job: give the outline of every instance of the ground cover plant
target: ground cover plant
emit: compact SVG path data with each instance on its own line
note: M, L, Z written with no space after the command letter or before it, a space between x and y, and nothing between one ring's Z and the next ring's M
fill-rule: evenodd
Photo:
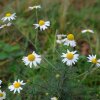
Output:
M100 37L99 33L100 27L99 28L100 14L100 0L58 0L1 0L0 3L0 62L0 100L99 100L100 98L100 41Z

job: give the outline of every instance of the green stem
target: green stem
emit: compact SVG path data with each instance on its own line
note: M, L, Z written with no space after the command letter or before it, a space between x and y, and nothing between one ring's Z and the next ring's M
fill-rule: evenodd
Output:
M44 60L55 69L56 69L55 66L44 57L43 58Z
M86 34L88 34L88 38L90 47L91 53L93 53L91 42L89 33Z
M35 39L35 46L37 49L38 37L38 30L37 28ZM38 24L38 13L36 8L36 18Z

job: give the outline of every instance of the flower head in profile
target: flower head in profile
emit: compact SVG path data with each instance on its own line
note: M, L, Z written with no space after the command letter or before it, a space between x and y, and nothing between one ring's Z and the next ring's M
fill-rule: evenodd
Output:
M0 100L4 100L6 97L6 93L5 92L0 90Z
M2 84L2 80L0 80L0 85ZM1 87L2 86L0 86L0 87Z
M90 63L96 64L97 67L100 67L100 59L98 59L97 60L96 55L90 55L86 58L88 58L88 62L92 62Z
M9 23L1 25L0 28L0 29L4 29L3 28L11 26L12 25L9 21Z
M56 37L57 37L56 42L59 44L63 43L63 38L67 36L63 34L57 34Z
M32 68L33 64L35 68L39 68L38 67L37 65L41 63L41 56L35 53L35 51L33 51L33 53L28 55L28 56L22 58L22 59L26 66L28 66L29 64L30 68Z
M69 34L68 33L67 38L63 39L64 43L64 45L71 46L71 47L75 47L76 45L75 38L74 40L74 35L73 34Z
M22 82L24 81L22 80L21 82L18 78L18 81L14 81L14 83L7 88L11 90L9 91L14 91L14 93L18 92L19 94L22 89L23 89L22 86L26 84Z
M29 10L37 9L40 9L41 7L41 5L35 5L37 6L33 6L31 7L30 5Z
M0 80L0 86L2 84L2 80Z
M1 19L3 22L8 21L15 20L16 16L16 13L10 14L12 13L6 13L4 17Z
M62 53L62 56L60 57L64 57L63 58L62 62L65 63L67 64L65 65L72 66L72 64L75 64L79 58L79 54L76 54L77 51L71 51L67 50L67 53Z
M2 28L6 27L6 24L4 24L0 26L0 29L4 29Z
M13 24L10 22L5 25L8 27L12 25Z
M81 33L94 33L94 31L90 29L84 29L86 30L82 30Z
M48 21L40 20L38 24L33 24L35 27L35 29L40 28L41 32L43 30L46 30L50 25L50 21Z
M56 97L52 97L51 100L58 100L58 98Z
M55 77L58 78L60 77L60 74L56 74Z

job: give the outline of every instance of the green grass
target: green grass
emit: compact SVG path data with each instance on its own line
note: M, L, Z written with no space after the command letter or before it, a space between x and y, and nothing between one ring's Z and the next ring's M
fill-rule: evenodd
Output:
M100 19L99 6L100 8L100 0L79 0L74 1L68 0L9 0L7 1L0 1L2 11L1 12L0 18L7 12L16 12L17 17L15 21L13 22L13 26L5 28L0 31L0 78L3 82L1 89L6 91L7 96L6 100L50 100L51 97L55 96L59 98L59 100L100 100L100 67L94 70L95 66L91 69L90 68L91 64L87 62L86 56L81 56L78 62L76 65L70 68L61 62L61 54L66 51L67 47L60 45L60 46L55 43L55 37L56 33L61 33L65 34L69 33L73 33L77 42L84 40L88 43L88 39L87 34L82 35L81 30L88 28L95 30L95 34L89 34L92 43L88 45L92 46L93 52L89 52L91 53L97 54L98 59L100 56L100 35L99 33L100 29L99 25ZM42 32L38 30L38 36L36 41L37 30L34 29L33 24L36 23L37 18L36 17L36 10L28 11L28 7L36 4L40 4L43 8L38 10L38 19L51 20L51 27L47 30ZM22 57L32 52L34 49L38 54L42 54L42 61L40 65L40 69L35 69L33 68L31 69L23 64ZM23 79L26 84L20 94L14 94L8 90L8 86L16 79ZM80 48L81 50L81 45L79 45L74 49L77 49L80 54L81 55ZM61 77L55 77L58 73ZM45 94L48 93L48 95Z

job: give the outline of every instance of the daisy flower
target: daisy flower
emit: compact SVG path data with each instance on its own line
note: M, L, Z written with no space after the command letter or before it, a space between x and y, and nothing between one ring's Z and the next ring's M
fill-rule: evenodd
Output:
M73 34L69 34L68 33L67 38L63 39L64 43L64 45L71 46L71 47L75 47L76 45L76 43L74 39L74 35Z
M38 9L42 8L41 7L41 5L37 5L35 6L29 7L29 10Z
M18 78L18 81L15 81L12 86L11 84L8 88L9 89L11 90L9 91L14 91L14 93L18 92L19 94L22 89L22 87L21 86L26 84L22 82L24 81L22 80L21 82Z
M10 14L12 13L6 13L4 17L1 19L3 22L8 21L15 20L16 16L16 13Z
M51 100L58 100L58 98L56 97L52 97Z
M2 100L6 98L6 93L5 92L0 90L0 100Z
M97 60L96 55L90 55L86 58L88 58L88 62L92 62L90 63L96 64L97 67L100 67L100 59L98 59Z
M78 62L76 61L80 58L78 58L79 56L80 55L75 53L78 51L74 51L70 52L68 49L67 52L68 53L62 53L62 56L61 57L65 58L61 61L64 63L66 63L66 65L71 66L73 66L71 65L76 63L74 62Z
M46 30L50 25L50 21L46 21L46 23L44 20L40 20L38 24L33 24L35 27L35 29L40 28L41 32L43 30Z
M22 59L26 66L29 65L31 69L34 64L35 68L39 68L35 66L37 66L37 64L40 64L41 60L41 56L35 53L35 51L33 51L33 53L28 55L27 57L23 57Z
M82 30L81 33L88 33L86 32L90 33L94 33L94 31L89 29L85 29L87 30Z
M63 34L57 34L57 36L56 34L57 38L56 42L59 44L63 43L63 39L62 38L67 36Z

